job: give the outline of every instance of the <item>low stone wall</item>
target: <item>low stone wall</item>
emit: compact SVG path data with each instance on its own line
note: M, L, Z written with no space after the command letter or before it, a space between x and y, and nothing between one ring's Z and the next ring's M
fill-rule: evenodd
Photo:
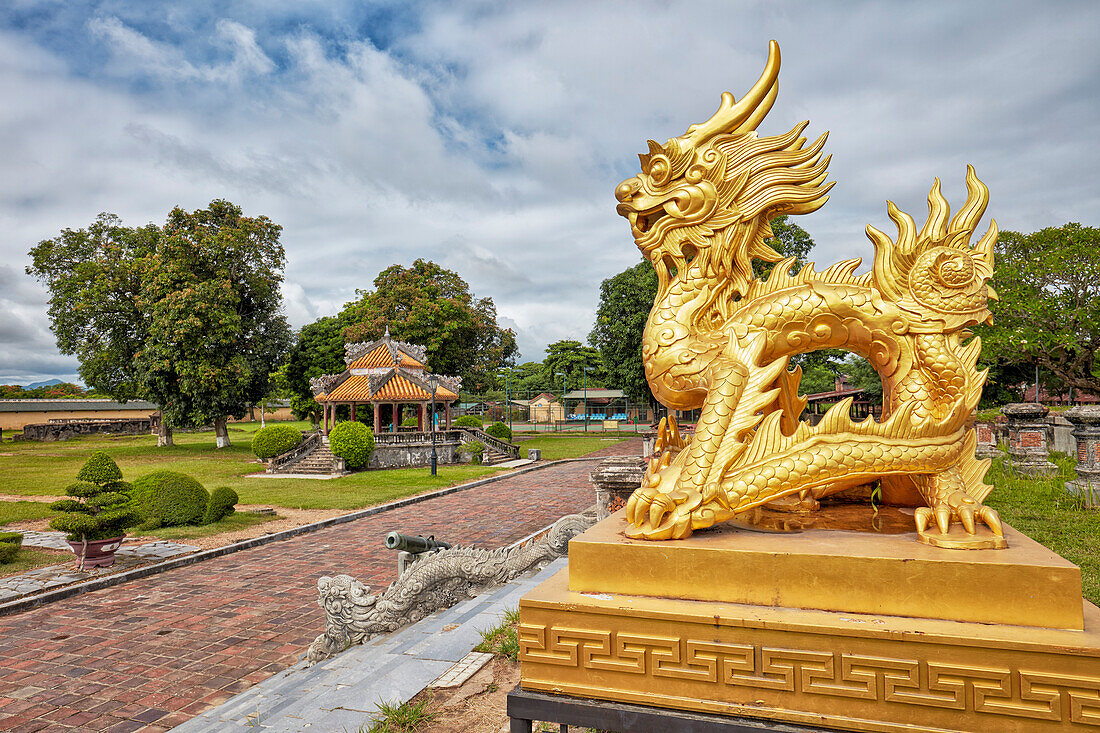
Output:
M376 444L369 461L369 468L393 468L415 466L429 466L432 447L431 441L426 442L405 443L389 445L380 442ZM451 464L460 463L459 450L460 444L456 441L441 441L437 439L436 446L437 460L438 464Z
M16 436L17 440L47 442L67 440L78 436L96 434L148 434L152 429L152 421L148 418L130 418L132 419L76 421L72 421L29 424L23 426L22 436Z

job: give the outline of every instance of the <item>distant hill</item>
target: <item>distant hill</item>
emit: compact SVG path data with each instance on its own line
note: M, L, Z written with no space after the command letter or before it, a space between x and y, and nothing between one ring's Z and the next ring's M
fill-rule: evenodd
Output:
M46 381L31 383L32 384L23 385L25 390L29 390L42 387L48 387L64 383L61 379L54 378Z

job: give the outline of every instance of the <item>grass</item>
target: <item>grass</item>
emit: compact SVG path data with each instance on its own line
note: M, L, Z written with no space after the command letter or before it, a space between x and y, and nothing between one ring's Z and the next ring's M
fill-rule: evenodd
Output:
M46 550L35 548L20 548L12 562L0 564L0 576L18 574L36 568L64 563L75 558L72 553L61 551Z
M503 470L488 466L451 465L440 466L437 477L431 477L428 468L417 468L359 472L343 478L326 481L276 478L246 478L247 474L264 472L249 450L250 435L258 424L240 423L230 429L233 446L216 450L212 432L177 433L173 447L156 448L156 436L89 436L62 442L44 443L5 443L0 458L0 475L5 476L2 492L14 495L61 495L93 451L104 450L118 463L127 481L156 470L174 470L192 475L208 488L227 486L237 491L242 504L261 504L310 509L358 509L418 493L473 480Z
M361 726L356 733L413 733L426 724L438 717L439 713L430 709L431 700L426 697L416 702L392 703L380 700L376 705L378 711L372 716L371 727Z
M995 487L986 502L997 510L1003 520L1081 568L1084 597L1092 603L1100 604L1100 554L1096 549L1100 542L1100 511L1079 508L1078 502L1065 488L1065 483L1075 478L1075 458L1062 453L1051 453L1051 461L1060 468L1059 476L1043 479L1034 479L1017 476L1006 466L1007 458L996 458L985 480Z
M513 608L505 611L499 623L495 626L480 632L482 640L473 650L479 652L496 654L517 662L519 650L517 626L519 619L519 608Z
M9 501L0 503L0 526L16 522L49 518L56 513L49 509L47 503L32 501Z
M527 449L536 448L542 450L542 460L557 460L580 457L592 452L626 440L633 435L621 436L613 434L603 435L596 433L590 435L544 434L529 438L521 435L524 439L515 442L519 445L521 457L526 457Z
M143 536L152 536L166 540L183 540L204 537L243 529L280 518L278 515L261 515L244 512L235 512L214 523L205 525L191 525L164 527L153 530L146 530L139 533ZM138 533L136 529L131 531Z
M252 455L248 444L259 423L235 423L229 428L233 446L216 450L212 432L176 433L174 447L156 448L156 436L88 436L62 442L42 443L5 443L0 458L0 475L4 476L3 493L18 495L61 495L93 451L106 450L119 465L127 481L154 470L174 470L192 475L209 489L225 485L237 491L241 504L258 504L307 509L357 509L473 480L504 470L490 466L442 465L434 478L427 467L359 472L343 478L323 481L309 479L247 478L248 474L263 472L263 468ZM542 448L544 460L577 457L625 439L595 436L546 435L523 441L522 447ZM305 429L309 422L288 423Z

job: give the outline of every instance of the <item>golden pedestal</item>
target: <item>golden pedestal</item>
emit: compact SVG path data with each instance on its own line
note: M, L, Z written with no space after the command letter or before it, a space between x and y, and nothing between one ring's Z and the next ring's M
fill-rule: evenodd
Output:
M922 545L912 532L888 534L811 529L797 535L773 535L732 528L702 532L685 541L645 542L622 537L625 521L621 511L570 542L570 567L525 596L520 603L521 684L524 689L679 709L746 716L863 731L1005 731L1088 730L1100 727L1100 609L1081 600L1078 568L1006 526L1009 550L948 551Z

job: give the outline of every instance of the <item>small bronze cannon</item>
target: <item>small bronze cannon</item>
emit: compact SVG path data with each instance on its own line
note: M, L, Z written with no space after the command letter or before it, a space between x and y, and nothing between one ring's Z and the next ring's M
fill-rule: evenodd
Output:
M436 540L433 535L428 537L407 535L394 531L386 535L385 544L388 549L404 551L413 554L418 554L443 549L451 549L451 544L440 540Z

